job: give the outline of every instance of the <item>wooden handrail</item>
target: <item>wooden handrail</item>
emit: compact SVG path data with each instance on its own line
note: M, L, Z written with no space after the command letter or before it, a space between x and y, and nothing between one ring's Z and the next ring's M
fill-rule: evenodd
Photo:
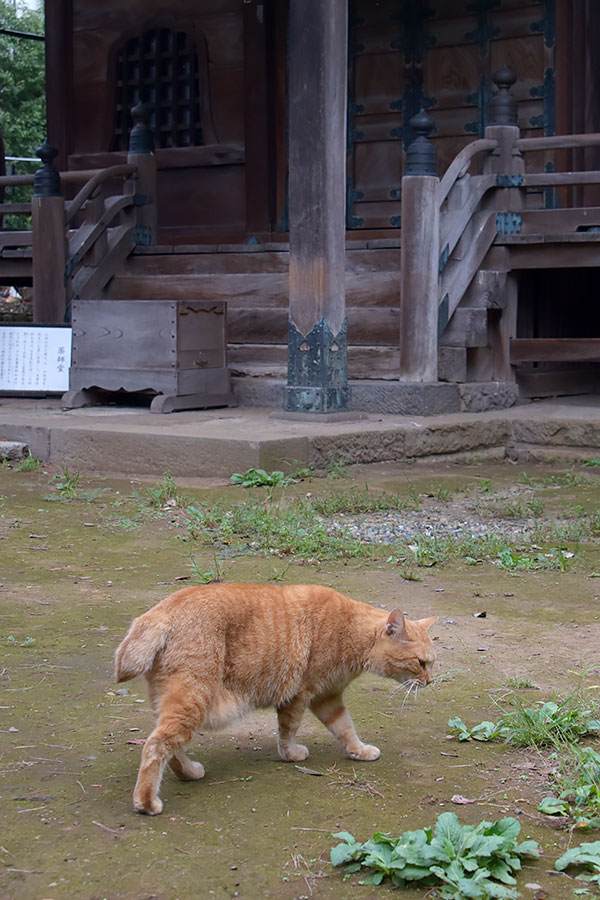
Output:
M118 213L134 205L134 195L124 195L110 198L106 201L105 210L99 220L92 224L81 225L69 242L69 257L67 261L67 265L71 273L75 271L101 234L105 232L110 223Z
M92 196L96 189L110 179L118 177L125 177L133 174L136 170L136 166L129 164L123 164L109 167L105 169L97 170L93 176L82 188L73 200L67 204L66 223L69 224L87 200Z
M539 150L581 148L596 146L600 146L600 133L592 133L588 134L577 134L548 136L536 138L518 138L515 143L516 148L522 152L527 152Z
M460 151L448 168L440 182L438 193L439 206L441 206L447 197L455 182L466 170L472 159L480 153L493 151L498 146L498 142L494 139L479 139L469 144Z
M570 186L582 184L587 185L600 183L600 171L594 171L572 172L546 173L539 173L523 174L522 187Z
M30 175L8 175L0 176L0 187L7 187L25 185L34 185L34 174Z

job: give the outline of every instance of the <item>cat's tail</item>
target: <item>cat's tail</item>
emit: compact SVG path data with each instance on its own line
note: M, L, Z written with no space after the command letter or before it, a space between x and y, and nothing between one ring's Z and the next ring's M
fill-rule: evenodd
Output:
M134 620L126 636L117 649L115 655L115 682L127 681L151 669L157 654L163 647L168 635L168 624L151 618L146 614Z

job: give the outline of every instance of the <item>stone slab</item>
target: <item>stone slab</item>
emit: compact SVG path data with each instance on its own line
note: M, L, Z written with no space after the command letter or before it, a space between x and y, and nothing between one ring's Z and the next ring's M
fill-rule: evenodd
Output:
M508 409L474 413L467 412L428 416L373 414L359 422L290 421L271 418L270 408L247 408L177 412L168 416L155 416L145 407L94 407L63 411L58 399L2 398L0 402L0 438L28 445L33 455L57 466L66 465L76 471L100 472L159 477L167 470L180 477L225 477L253 466L288 471L303 465L325 466L332 458L349 464L407 460L496 459L505 454L517 460L545 450L557 460L584 459L600 456L600 397L569 398L559 401L546 400Z
M0 440L0 459L9 460L19 460L28 455L29 449L27 444L22 442L14 441Z

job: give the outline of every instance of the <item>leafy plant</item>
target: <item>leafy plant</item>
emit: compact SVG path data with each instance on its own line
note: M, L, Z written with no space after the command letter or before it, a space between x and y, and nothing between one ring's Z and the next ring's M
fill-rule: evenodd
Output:
M27 472L36 471L42 465L41 460L35 457L29 452L28 456L21 461L17 467L17 472Z
M348 831L332 835L341 842L331 849L331 861L335 866L346 865L346 876L365 869L369 872L360 883L379 885L387 876L395 886L441 887L440 894L444 900L456 900L460 898L509 900L517 897L515 873L521 870L521 857L537 857L541 851L537 842L530 840L519 844L520 823L515 818L506 818L492 823L484 821L474 826L460 824L455 813L447 812L440 815L433 829L429 828L406 832L396 839L381 833L376 833L364 844L358 842Z
M583 866L586 871L576 876L577 880L594 883L600 887L600 841L584 843L575 848L572 848L567 851L556 861L555 866L556 871L564 871L571 865Z
M268 472L264 469L260 468L249 468L245 473L234 473L230 479L234 484L240 484L243 488L262 487L268 487L283 486L289 483L288 480L282 471L276 471Z
M572 696L559 703L552 701L543 702L536 707L525 707L519 698L514 700L515 709L505 712L496 723L484 721L470 730L459 717L452 717L448 723L452 733L456 733L461 741L473 739L484 741L500 739L516 745L537 747L551 745L558 740L569 741L578 741L583 735L600 733L600 720L594 717L593 710L589 708L581 708Z
M600 457L594 457L583 462L583 465L589 467L595 467L600 466Z

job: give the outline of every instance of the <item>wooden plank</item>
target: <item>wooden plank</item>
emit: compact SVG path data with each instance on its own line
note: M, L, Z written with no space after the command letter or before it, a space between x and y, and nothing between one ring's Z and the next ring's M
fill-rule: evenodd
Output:
M0 234L0 248L9 247L31 246L33 240L31 231L2 231Z
M505 250L508 254L507 269L575 268L597 268L599 256L597 242L589 242L583 243L568 243L560 244L544 242L535 246L527 245L506 245L500 249ZM489 257L494 260L494 268L499 268L498 257Z
M467 171L474 157L483 152L488 153L496 148L498 143L496 139L481 139L472 142L460 151L446 171L440 183L438 200L440 205L444 202L455 183L458 178Z
M545 234L552 233L576 232L578 227L600 226L600 207L580 207L582 208L560 209L523 210L521 214L522 218L522 228L521 233Z
M539 372L524 371L516 373L520 396L529 397L561 396L574 394L597 393L600 388L600 371L597 367L578 370L549 371Z
M583 362L600 361L600 338L557 338L527 339L519 338L510 341L510 361L512 365L517 365L527 362Z

